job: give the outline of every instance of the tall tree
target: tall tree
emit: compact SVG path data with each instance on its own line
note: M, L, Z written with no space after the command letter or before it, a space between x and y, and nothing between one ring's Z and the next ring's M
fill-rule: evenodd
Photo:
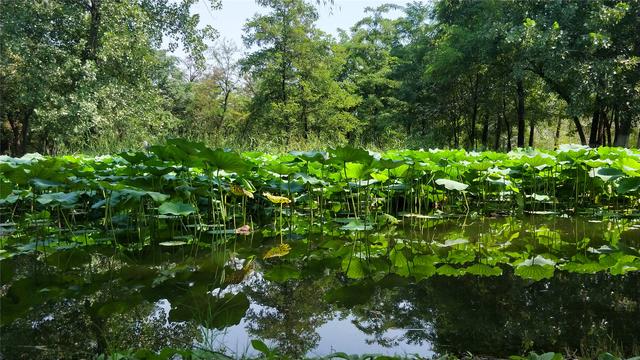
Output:
M251 131L254 125L260 125L267 130L269 136L283 139L285 144L291 143L292 139L301 139L308 140L311 136L331 138L342 142L359 125L355 117L349 113L349 109L357 105L358 99L345 90L344 85L336 79L344 61L339 50L328 36L315 27L318 14L313 6L301 0L258 0L258 5L270 8L270 13L263 15L256 15L245 24L244 42L248 48L258 48L243 61L243 66L255 83L255 93L250 106L250 114L247 131Z
M45 150L50 147L87 145L101 137L105 144L114 140L122 142L132 135L146 136L165 133L170 126L171 113L155 85L157 69L168 64L157 51L165 38L173 48L180 42L196 62L201 62L206 39L213 35L212 28L198 29L198 15L191 15L189 9L195 0L172 1L168 0L143 1L91 0L53 0L49 1L0 1L0 99L0 120L8 124L11 134L3 134L0 148L17 156L31 150Z
M401 82L393 77L393 73L400 59L392 53L399 48L399 34L396 21L385 17L390 11L400 10L400 6L388 5L383 5L376 8L369 8L365 10L367 16L356 23L351 29L349 36L343 32L341 44L345 47L347 55L346 64L343 70L342 78L354 85L355 92L362 100L353 113L364 123L360 135L364 143L376 143L383 146L387 144L403 130L399 121L399 110L403 107L403 103L396 97Z

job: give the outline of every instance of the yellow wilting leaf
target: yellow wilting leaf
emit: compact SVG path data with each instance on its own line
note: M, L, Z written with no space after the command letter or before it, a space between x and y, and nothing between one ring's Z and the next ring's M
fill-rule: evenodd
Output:
M263 257L263 259L267 259L269 258L285 256L286 255L290 252L291 248L289 244L281 244L278 246L274 247L267 251Z
M237 184L230 184L230 190L234 195L239 196L246 196L250 198L254 198L254 197L253 193L243 188L239 185Z
M287 204L291 203L291 200L290 199L286 197L273 195L267 192L263 193L263 195L271 202L275 204Z

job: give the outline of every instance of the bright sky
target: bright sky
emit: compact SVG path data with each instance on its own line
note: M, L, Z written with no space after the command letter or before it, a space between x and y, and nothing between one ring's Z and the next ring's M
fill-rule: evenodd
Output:
M219 33L220 37L234 41L238 47L243 47L242 38L242 28L247 19L258 13L265 13L266 9L258 6L254 0L222 0L222 9L214 11L209 8L207 0L201 0L192 7L192 12L200 15L201 25L212 25ZM320 29L337 37L337 29L341 28L347 30L358 21L364 17L366 7L376 7L383 4L390 3L404 5L412 1L406 0L334 0L333 5L316 5L320 16L317 24ZM184 55L178 50L176 56Z

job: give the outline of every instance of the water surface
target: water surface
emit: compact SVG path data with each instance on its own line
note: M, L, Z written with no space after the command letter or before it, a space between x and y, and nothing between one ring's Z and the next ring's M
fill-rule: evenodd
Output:
M32 358L52 359L88 357L97 353L143 347L156 350L166 347L204 347L234 355L257 355L249 343L257 338L288 358L325 356L337 351L353 354L372 353L394 355L472 354L502 357L534 350L592 355L600 349L628 355L638 354L640 326L640 280L639 265L640 229L635 220L621 217L606 219L544 215L516 217L426 219L407 218L399 224L386 226L374 231L340 229L341 224L292 224L283 241L291 246L291 253L263 260L264 254L281 240L266 228L244 236L214 234L195 243L135 247L122 237L116 246L90 231L50 247L27 240L4 239L4 247L16 254L1 260L1 334L0 352L5 359ZM167 236L183 240L189 229L174 230Z

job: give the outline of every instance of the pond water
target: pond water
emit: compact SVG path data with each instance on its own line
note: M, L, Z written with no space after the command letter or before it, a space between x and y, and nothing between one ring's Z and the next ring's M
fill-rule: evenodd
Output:
M319 357L335 353L405 355L471 354L501 357L533 351L553 351L590 357L602 350L631 355L640 351L640 225L634 218L616 217L606 219L537 214L522 217L426 218L407 217L398 224L382 226L377 230L344 227L348 220L338 219L331 224L291 223L282 239L267 226L242 237L226 231L209 231L195 241L189 227L173 226L158 233L162 244L138 246L121 233L117 239L103 239L104 234L90 229L60 235L55 239L9 240L10 226L3 226L5 257L0 263L0 333L0 358L86 358L98 353L134 348L203 347L235 356L258 355L250 340L260 340L286 358ZM282 242L291 246L275 256L264 255Z

